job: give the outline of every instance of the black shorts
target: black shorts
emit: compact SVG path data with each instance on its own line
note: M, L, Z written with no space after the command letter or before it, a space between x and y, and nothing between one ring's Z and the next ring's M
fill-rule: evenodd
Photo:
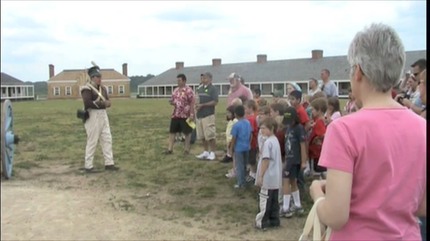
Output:
M256 165L257 161L256 162L257 156L257 149L250 149L249 154L249 160L248 164L252 165Z
M283 171L283 178L293 179L297 179L299 176L301 169L301 164L289 164L287 161L287 164Z
M192 131L192 128L186 123L186 119L184 118L173 118L171 119L170 128L170 133L179 133L181 132L187 135L188 133L189 135Z

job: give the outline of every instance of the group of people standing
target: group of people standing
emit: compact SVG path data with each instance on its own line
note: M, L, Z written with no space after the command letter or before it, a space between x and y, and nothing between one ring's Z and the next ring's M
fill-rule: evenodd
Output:
M235 72L228 76L231 88L227 101L227 154L223 160L233 162L233 168L227 177L237 177L235 188L243 188L248 181L259 187L259 211L255 219L255 228L264 229L280 226L280 216L289 217L296 213L302 213L299 188L303 183L303 174L306 168L313 165L311 171L325 174L323 180L314 180L309 188L311 197L317 204L316 210L321 223L333 230L330 240L425 240L426 208L426 93L426 71L422 61L413 65L413 72L407 82L408 92L395 97L392 92L399 82L405 65L405 52L402 42L393 28L383 24L373 24L356 34L349 47L348 54L351 83L350 98L342 115L337 94L337 87L329 80L330 72L325 69L320 72L323 84L319 90L317 81L312 78L310 95L304 97L299 86L290 82L286 99L274 93L274 97L270 105L260 96L261 90L252 91L242 84L243 78ZM196 124L197 138L202 141L204 151L195 157L206 160L214 160L216 147L215 108L218 102L218 92L212 84L212 73L201 73L201 85L194 91L186 85L186 76L182 74L177 75L178 86L173 92L169 103L175 107L171 117L169 145L164 154L173 154L174 133L183 132L186 136L184 155L190 153L190 137L192 122ZM106 110L111 105L105 89L101 85L101 75L98 66L87 71L92 80L81 91L88 118L85 123L88 138L85 157L85 171L92 172L95 147L100 138L105 161L105 170L118 170L113 161L111 136ZM424 228L421 236L419 222ZM251 168L247 176L247 163Z
M299 189L303 183L303 174L306 169L321 174L322 178L313 181L309 189L313 200L318 202L317 212L321 222L332 229L331 239L338 240L400 239L409 240L421 240L418 217L421 217L421 223L425 223L426 207L425 138L426 120L415 113L408 101L402 100L405 107L393 98L392 91L398 85L405 63L404 47L396 32L389 25L373 24L356 34L350 45L348 53L348 60L351 66L351 88L346 106L341 111L336 85L329 79L330 71L326 69L321 70L322 86L314 79L310 80L311 91L305 97L297 84L289 83L287 87L287 98L274 92L271 104L260 96L261 90L250 90L240 82L244 79L234 72L228 78L231 87L227 100L227 117L226 132L227 152L222 162L233 162L233 169L225 176L237 178L234 188L243 188L247 181L259 186L259 211L255 219L255 226L260 229L280 226L280 216L289 217L302 212ZM210 160L215 159L215 106L218 101L218 94L211 84L212 75L206 72L202 76L202 84L196 89L197 95L188 102L196 107L197 137L203 141L204 151L196 158ZM413 75L419 84L426 85L426 75L424 70ZM421 97L421 103L425 105L425 100ZM421 108L420 114L426 110Z

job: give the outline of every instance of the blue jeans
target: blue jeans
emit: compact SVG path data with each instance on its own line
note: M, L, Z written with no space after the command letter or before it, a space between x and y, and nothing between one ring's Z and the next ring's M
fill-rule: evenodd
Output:
M235 162L235 166L237 181L237 185L239 185L241 187L245 185L246 168L249 158L249 151L239 152L234 151Z
M426 217L419 217L420 223L421 221L420 226L421 235L422 237L422 241L426 241Z

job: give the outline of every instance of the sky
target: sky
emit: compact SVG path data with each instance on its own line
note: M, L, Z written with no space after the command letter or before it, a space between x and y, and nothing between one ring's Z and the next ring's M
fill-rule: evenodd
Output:
M407 51L426 49L426 1L420 1L9 1L1 0L1 71L23 81L47 81L49 77L49 64L55 65L55 75L66 69L82 69L91 67L91 60L102 68L112 68L122 73L122 63L128 63L128 76L153 74L158 75L174 67L176 62L184 62L185 67L194 66L211 65L214 58L222 58L222 64L256 61L258 54L267 54L267 61L300 58L310 58L312 49L322 49L324 56L346 55L350 43L356 33L372 23L384 23L393 27L398 33Z

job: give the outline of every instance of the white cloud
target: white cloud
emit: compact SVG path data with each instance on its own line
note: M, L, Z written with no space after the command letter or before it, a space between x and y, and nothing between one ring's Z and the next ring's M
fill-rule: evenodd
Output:
M372 22L381 22L391 25L398 30L407 50L425 49L426 41L426 23L425 2L403 1L219 1L212 2L200 1L48 1L40 2L2 1L1 16L1 70L25 81L43 81L48 79L48 64L54 64L57 72L66 69L89 67L91 59L103 67L121 70L122 63L128 63L130 75L158 74L174 66L176 61L184 61L186 66L210 65L212 58L221 58L223 63L231 63L256 61L256 54L268 54L268 60L295 58L308 58L312 49L324 49L324 56L342 55L346 54L348 46L356 32Z

